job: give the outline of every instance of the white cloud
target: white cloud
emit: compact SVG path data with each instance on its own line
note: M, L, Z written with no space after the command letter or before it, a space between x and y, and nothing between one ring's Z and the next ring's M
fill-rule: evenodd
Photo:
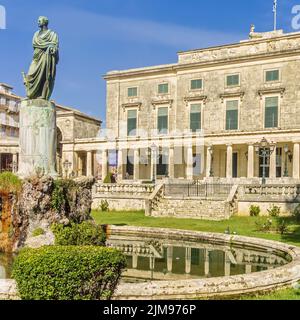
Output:
M105 39L112 39L133 42L166 45L183 48L188 48L203 47L237 41L246 36L236 33L231 33L215 30L208 30L193 28L175 24L166 23L143 20L124 18L117 17L69 9L55 13L55 26L74 36L93 38L96 42ZM71 24L66 24L67 20Z

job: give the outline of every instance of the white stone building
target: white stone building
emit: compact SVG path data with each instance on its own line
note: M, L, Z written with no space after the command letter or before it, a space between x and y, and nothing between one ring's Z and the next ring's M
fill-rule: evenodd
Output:
M300 146L300 33L285 34L281 31L250 34L249 40L233 44L178 53L178 62L173 64L120 71L109 72L104 77L107 82L107 132L105 137L89 139L77 139L73 142L63 144L64 156L76 166L85 164L85 174L90 175L95 174L93 165L95 157L101 164L103 178L108 173L108 153L117 150L118 180L130 179L136 181L151 180L155 174L156 179L167 177L171 179L205 180L213 177L217 180L227 182L257 180L262 177L264 168L268 182L299 180ZM264 138L275 147L274 151L264 165L263 159L256 154L255 145ZM155 147L156 152L150 152Z

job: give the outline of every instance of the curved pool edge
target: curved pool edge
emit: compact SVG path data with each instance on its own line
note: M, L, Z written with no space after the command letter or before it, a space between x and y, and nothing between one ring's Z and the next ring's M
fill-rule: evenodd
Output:
M171 281L151 281L144 283L130 284L123 283L119 285L114 297L115 300L152 300L201 299L236 298L242 295L261 294L292 286L300 280L300 248L295 246L275 241L236 235L230 235L204 232L173 229L137 227L129 227L109 226L110 233L113 235L142 236L165 239L170 238L177 240L189 240L193 241L198 240L220 245L230 245L244 247L251 249L266 249L279 254L286 253L291 256L292 261L286 265L270 270L247 274L232 276L213 278Z

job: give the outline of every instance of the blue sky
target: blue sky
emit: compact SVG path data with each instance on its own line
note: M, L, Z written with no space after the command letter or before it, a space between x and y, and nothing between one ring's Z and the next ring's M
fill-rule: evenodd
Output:
M192 49L235 42L247 38L251 23L256 24L256 31L270 31L273 27L272 0L217 0L211 1L201 0L52 0L0 0L0 5L5 6L7 15L7 30L0 30L0 82L10 83L19 95L25 95L20 71L27 71L32 58L31 38L37 29L36 19L42 14L50 18L50 28L58 32L60 39L60 62L58 68L56 86L52 98L59 103L79 109L84 112L105 120L105 82L102 77L107 71L177 62L177 51ZM287 32L293 31L291 25L293 5L300 4L300 0L278 0L278 28L282 28Z

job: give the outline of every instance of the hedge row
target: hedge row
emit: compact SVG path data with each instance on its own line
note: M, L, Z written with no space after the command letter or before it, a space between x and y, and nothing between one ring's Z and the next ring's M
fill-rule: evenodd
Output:
M124 255L120 252L114 249L96 246L49 246L36 249L32 249L26 248L21 250L14 263L12 276L16 280L19 292L22 299L31 300L101 300L110 299L114 292L119 281L122 271L126 266L126 261Z

